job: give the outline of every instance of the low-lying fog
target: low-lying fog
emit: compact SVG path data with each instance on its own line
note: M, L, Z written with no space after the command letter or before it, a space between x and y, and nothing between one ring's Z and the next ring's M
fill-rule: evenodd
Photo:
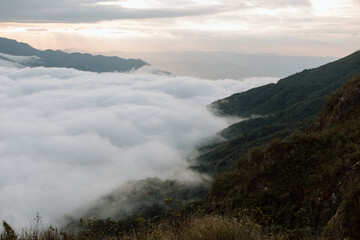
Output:
M90 204L127 181L155 177L163 179L198 180L197 174L187 169L187 158L196 153L196 147L205 138L228 126L227 120L215 116L207 110L206 105L216 100L241 91L271 82L277 82L276 78L254 78L241 81L228 79L216 81L177 76L159 75L148 73L147 69L129 73L93 73L61 68L19 68L17 64L0 60L0 218L18 226L28 225L38 211L44 222L54 223L57 218Z

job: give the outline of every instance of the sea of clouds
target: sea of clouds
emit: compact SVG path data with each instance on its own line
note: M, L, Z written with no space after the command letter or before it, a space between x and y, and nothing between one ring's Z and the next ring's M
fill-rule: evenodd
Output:
M196 148L203 139L230 125L227 119L214 116L206 107L209 103L226 96L277 80L273 78L256 78L241 80L206 80L180 76L156 75L145 69L129 73L94 73L62 68L21 68L14 58L12 63L2 57L0 66L0 220L5 220L17 226L28 225L38 212L45 222L53 223L60 217L87 205L129 180L136 180L151 177L166 179L193 180L199 179L197 174L187 169L189 156L196 154Z

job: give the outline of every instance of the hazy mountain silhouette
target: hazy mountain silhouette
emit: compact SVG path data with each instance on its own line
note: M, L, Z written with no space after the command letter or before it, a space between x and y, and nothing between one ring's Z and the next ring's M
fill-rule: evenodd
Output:
M220 79L228 78L235 79L239 79L251 77L272 77L281 78L308 68L312 68L320 66L336 59L332 57L293 56L285 56L273 54L244 54L228 52L212 52L190 51L182 52L145 53L139 53L142 58L153 66L160 69L165 69L174 74L192 76L201 78ZM125 54L121 56L134 56Z
M17 41L5 38L0 38L0 53L17 56L34 56L38 57L37 61L22 62L21 65L32 67L40 66L49 67L58 67L73 68L84 71L99 72L124 72L139 68L149 64L139 59L125 59L118 57L110 57L98 55L94 56L94 55L78 53L68 53L58 50L49 50L41 51L36 49L25 43L17 42Z

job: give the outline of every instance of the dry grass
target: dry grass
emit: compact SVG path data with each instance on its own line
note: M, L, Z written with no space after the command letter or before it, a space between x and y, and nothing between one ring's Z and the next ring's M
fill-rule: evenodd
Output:
M220 216L213 215L204 216L192 219L189 221L188 226L185 227L182 232L177 235L177 239L185 239L200 240L204 239L213 240L227 239L231 240L234 239L243 240L258 239L262 239L260 227L247 220L243 220L239 221L238 219L225 218Z
M287 233L273 234L263 234L261 226L256 224L247 217L241 219L226 217L218 215L206 214L198 215L194 214L187 217L180 215L173 215L165 219L160 224L153 224L141 218L138 219L137 227L127 231L121 230L109 233L106 228L99 230L95 230L89 226L75 233L50 227L48 229L40 231L33 229L24 230L19 234L15 233L9 225L6 227L0 235L0 240L275 240L304 239L300 237L295 238ZM313 236L305 239L319 239Z
M23 230L21 234L16 234L9 225L0 236L0 240L13 240L17 239L30 240L88 240L92 239L117 240L138 240L142 239L151 240L180 240L184 239L195 240L223 240L240 239L238 240L264 239L259 226L250 222L250 221L228 218L216 215L206 215L204 216L193 216L186 218L180 216L175 218L170 218L157 225L151 224L142 219L138 220L143 222L139 224L139 228L135 230L125 233L119 232L117 236L109 236L105 234L94 233L88 230L82 231L75 234L57 230L57 229L51 227L47 230L39 231L31 230L27 231Z

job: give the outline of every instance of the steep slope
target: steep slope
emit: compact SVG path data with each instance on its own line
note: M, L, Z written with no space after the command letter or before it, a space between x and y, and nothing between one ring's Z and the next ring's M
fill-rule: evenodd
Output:
M85 219L94 218L111 218L117 221L128 221L139 216L156 221L164 214L167 207L163 199L170 199L177 200L179 206L201 200L206 196L210 187L210 182L202 183L184 182L173 180L161 180L157 178L149 178L144 180L130 181L123 187L115 190L108 194L102 197L95 203L91 206L72 216L74 223L81 217Z
M358 73L360 66L360 50L346 57L336 61L311 70L305 70L301 72L280 80L277 84L271 84L253 89L242 93L238 93L222 100L217 101L212 104L212 107L216 108L222 115L239 116L263 115L272 114L281 111L309 98L323 98L325 92L332 92L334 87L336 89L350 77Z
M292 230L302 236L315 232L320 233L327 239L360 239L359 229L360 225L360 109L360 75L344 84L342 88L331 95L316 120L307 133L296 132L287 139L276 139L264 146L253 148L251 152L238 163L238 167L217 177L213 184L208 204L214 209L218 209L235 211L240 208L254 209L259 208L271 218L272 224L279 225L283 228Z
M59 67L74 68L79 70L97 72L111 72L115 71L122 72L128 71L133 69L137 69L148 64L140 59L124 59L117 57L108 57L99 55L95 56L89 54L73 53L69 54L58 50L57 51L49 50L41 51L34 48L27 44L4 38L0 38L0 53L17 56L35 56L39 58L39 61L33 61L21 64L23 65L32 67L36 66L53 67Z
M360 51L359 51L339 60L311 70L306 70L283 79L276 84L270 84L241 93L235 94L227 98L217 101L210 105L210 108L220 115L225 116L237 116L251 118L249 119L232 125L219 134L229 141L202 148L203 154L198 159L198 165L194 167L201 171L216 175L217 174L232 168L241 157L252 147L260 145L267 142L275 137L285 137L297 130L305 130L315 118L316 114L321 108L325 101L327 96L338 88L348 79L357 74L360 74Z

